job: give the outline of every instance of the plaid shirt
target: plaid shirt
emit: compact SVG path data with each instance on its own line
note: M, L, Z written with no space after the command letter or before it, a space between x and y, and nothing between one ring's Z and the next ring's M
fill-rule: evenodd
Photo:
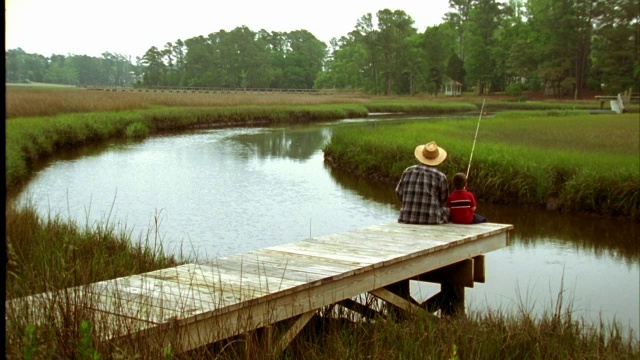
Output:
M419 164L410 167L405 170L396 188L397 197L402 201L402 205L398 222L402 223L417 224L440 224L449 222L449 216L445 206L448 196L448 188L447 179L445 175L437 169L423 164Z

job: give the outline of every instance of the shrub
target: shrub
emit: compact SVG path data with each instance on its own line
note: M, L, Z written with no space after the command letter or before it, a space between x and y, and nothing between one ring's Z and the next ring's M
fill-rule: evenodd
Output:
M149 128L146 124L138 122L136 122L127 126L126 131L125 129L125 134L127 138L144 138L148 136L150 132Z

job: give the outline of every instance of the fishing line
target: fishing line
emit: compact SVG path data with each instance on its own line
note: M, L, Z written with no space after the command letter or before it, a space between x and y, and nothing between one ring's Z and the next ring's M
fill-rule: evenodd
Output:
M479 117L475 134L473 143L469 162L468 167L466 174L467 179L468 178L471 165L471 161L473 156L474 151L478 133L479 128L481 119L484 111L485 99L483 99L483 101Z

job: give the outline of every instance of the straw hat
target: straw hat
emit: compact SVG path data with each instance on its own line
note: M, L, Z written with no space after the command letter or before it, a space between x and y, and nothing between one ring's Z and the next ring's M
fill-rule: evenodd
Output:
M434 140L424 145L417 146L414 153L416 158L422 163L426 165L432 166L436 166L440 164L445 160L447 156L447 152L436 144Z

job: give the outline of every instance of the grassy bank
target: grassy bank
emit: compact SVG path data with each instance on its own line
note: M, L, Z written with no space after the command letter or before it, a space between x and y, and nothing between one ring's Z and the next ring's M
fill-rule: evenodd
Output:
M520 204L530 206L545 206L550 198L557 200L561 210L640 218L640 165L638 161L639 137L639 123L636 114L622 115L589 115L585 113L569 111L564 113L539 111L535 112L503 112L493 118L482 118L469 176L469 188L478 198L491 202ZM342 128L335 132L325 151L325 156L337 166L353 170L371 177L397 181L405 168L415 163L413 152L416 145L434 140L448 151L450 157L440 168L451 178L455 172L466 172L468 166L478 119L434 120Z
M186 260L173 256L164 256L162 244L157 231L135 236L129 230L111 222L107 219L103 222L82 228L58 215L53 215L45 219L40 218L31 206L19 208L9 204L5 210L6 224L6 242L8 258L6 284L6 295L8 299L86 284L173 266Z

